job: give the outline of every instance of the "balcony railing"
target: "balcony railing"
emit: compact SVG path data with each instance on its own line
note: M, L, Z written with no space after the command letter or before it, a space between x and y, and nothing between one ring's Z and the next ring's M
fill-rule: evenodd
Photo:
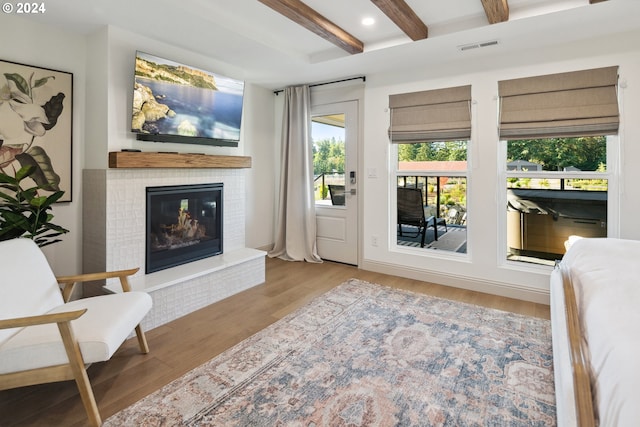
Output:
M316 201L323 200L328 200L329 196L328 185L345 185L345 176L344 172L323 172L319 174L314 176L314 192Z
M458 224L464 223L466 219L466 177L454 176L420 176L404 175L398 177L398 186L403 187L421 188L423 191L423 203L427 209L431 208L430 212L426 212L427 216L434 216L448 218L449 223L454 222ZM457 215L453 215L452 209L455 209Z

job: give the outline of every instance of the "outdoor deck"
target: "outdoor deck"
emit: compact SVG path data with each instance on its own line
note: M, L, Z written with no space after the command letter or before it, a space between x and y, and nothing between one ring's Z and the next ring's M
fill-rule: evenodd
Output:
M446 231L443 225L438 226L438 240L434 239L433 227L428 228L425 240L425 245L423 249L434 249L450 251L460 253L467 253L467 231L465 225L447 224ZM420 235L416 236L417 232L417 228L411 226L403 225L403 236L397 235L397 244L400 246L420 248Z

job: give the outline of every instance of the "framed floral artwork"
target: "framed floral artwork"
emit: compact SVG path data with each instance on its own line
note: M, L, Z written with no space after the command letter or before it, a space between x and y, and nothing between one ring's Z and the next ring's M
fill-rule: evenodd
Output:
M0 60L0 170L7 175L14 176L16 171L25 166L33 166L35 170L30 177L39 187L52 191L65 191L59 202L70 202L72 194L72 126L73 73L65 72Z

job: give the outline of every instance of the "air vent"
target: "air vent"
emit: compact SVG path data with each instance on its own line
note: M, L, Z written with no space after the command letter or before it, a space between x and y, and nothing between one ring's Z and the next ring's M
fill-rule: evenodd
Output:
M491 46L497 45L499 41L495 40L490 41L480 42L479 42L462 45L457 46L457 47L460 51L464 51L476 49Z

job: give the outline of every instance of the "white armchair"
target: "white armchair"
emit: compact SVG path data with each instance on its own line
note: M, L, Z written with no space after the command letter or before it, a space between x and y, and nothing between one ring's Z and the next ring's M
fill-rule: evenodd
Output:
M108 360L135 328L141 352L149 353L145 336L139 325L152 306L151 296L142 292L131 292L127 278L139 269L63 277L56 278L40 248L32 240L20 238L0 242L0 270L2 277L0 288L0 390L36 384L70 380L75 380L91 424L99 427L102 422L85 368L92 363ZM76 283L108 279L118 277L124 292L66 302Z

